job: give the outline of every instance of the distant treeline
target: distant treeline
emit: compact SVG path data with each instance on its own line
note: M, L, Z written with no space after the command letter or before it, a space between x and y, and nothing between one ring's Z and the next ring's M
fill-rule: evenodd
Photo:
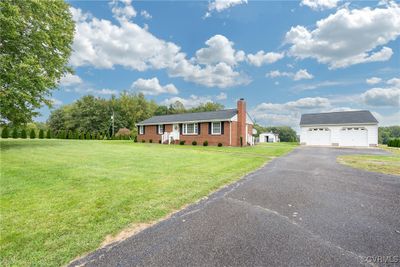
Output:
M378 142L381 144L388 144L389 140L393 139L400 138L400 126L390 126L386 127L379 127L378 134Z
M262 133L267 132L271 132L279 134L280 141L283 142L296 142L298 141L297 134L291 127L286 126L268 127L264 127L258 124L255 124L254 127L257 131L257 136Z

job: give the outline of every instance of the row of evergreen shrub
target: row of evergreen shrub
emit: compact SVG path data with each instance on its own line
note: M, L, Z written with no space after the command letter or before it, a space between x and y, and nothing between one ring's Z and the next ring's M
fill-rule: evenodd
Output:
M29 138L32 139L38 138L41 139L48 139L52 138L61 139L70 139L93 140L101 140L105 139L110 140L129 140L130 138L129 136L125 136L121 135L113 137L109 136L108 132L97 132L89 133L74 131L65 131L63 130L53 133L49 130L45 131L42 129L40 129L38 135L34 129L31 129L29 133ZM20 132L17 128L13 128L11 135L7 126L2 129L1 136L3 138L16 138L14 139L20 138L24 139L28 138L28 135L26 129L22 129Z
M26 129L23 129L20 131L19 132L17 128L12 129L11 136L7 127L4 127L1 133L1 137L4 138L20 138L24 139L28 138L28 135ZM37 137L36 131L33 129L32 128L29 134L29 138L33 139ZM43 139L45 138L44 129L40 129L38 135L38 138ZM49 137L45 136L47 137L46 138L51 138Z
M396 139L392 139L388 140L387 145L390 147L400 147L400 138L394 138Z

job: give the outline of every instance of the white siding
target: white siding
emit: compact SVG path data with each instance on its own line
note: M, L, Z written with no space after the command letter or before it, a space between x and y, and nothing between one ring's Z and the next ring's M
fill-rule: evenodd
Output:
M300 134L300 143L307 145L325 145L332 146L330 145L341 146L376 146L378 143L378 125L336 125L332 126L322 125L314 125L312 126L302 126ZM353 136L350 131L344 134L342 131L343 127L350 128L359 128L364 127L367 133L366 132L367 137L364 136L362 131L359 132L355 131ZM328 128L330 133L329 141L326 137L325 131L322 131L320 137L317 132L309 131L309 128ZM366 142L361 141L362 138L366 138ZM352 138L357 141L351 142Z

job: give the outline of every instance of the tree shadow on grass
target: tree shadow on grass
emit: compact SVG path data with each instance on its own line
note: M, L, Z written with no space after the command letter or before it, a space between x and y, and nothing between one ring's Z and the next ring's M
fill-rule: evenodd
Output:
M62 142L58 142L55 140L37 139L39 140L21 139L2 139L0 142L0 150L3 151L14 149L13 150L19 149L32 148L54 147L63 145L63 143Z

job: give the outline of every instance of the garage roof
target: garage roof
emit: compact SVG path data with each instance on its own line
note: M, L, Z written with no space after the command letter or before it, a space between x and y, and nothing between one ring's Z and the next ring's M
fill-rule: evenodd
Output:
M374 116L372 115L370 111L366 110L362 110L358 111L348 111L338 112L320 113L306 114L302 114L301 118L300 125L319 125L354 124L377 124L378 122Z
M152 125L157 124L180 123L188 122L207 121L228 121L237 114L237 109L226 109L228 110L223 110L207 112L189 113L177 114L169 115L155 116L143 121L136 124L138 125Z

